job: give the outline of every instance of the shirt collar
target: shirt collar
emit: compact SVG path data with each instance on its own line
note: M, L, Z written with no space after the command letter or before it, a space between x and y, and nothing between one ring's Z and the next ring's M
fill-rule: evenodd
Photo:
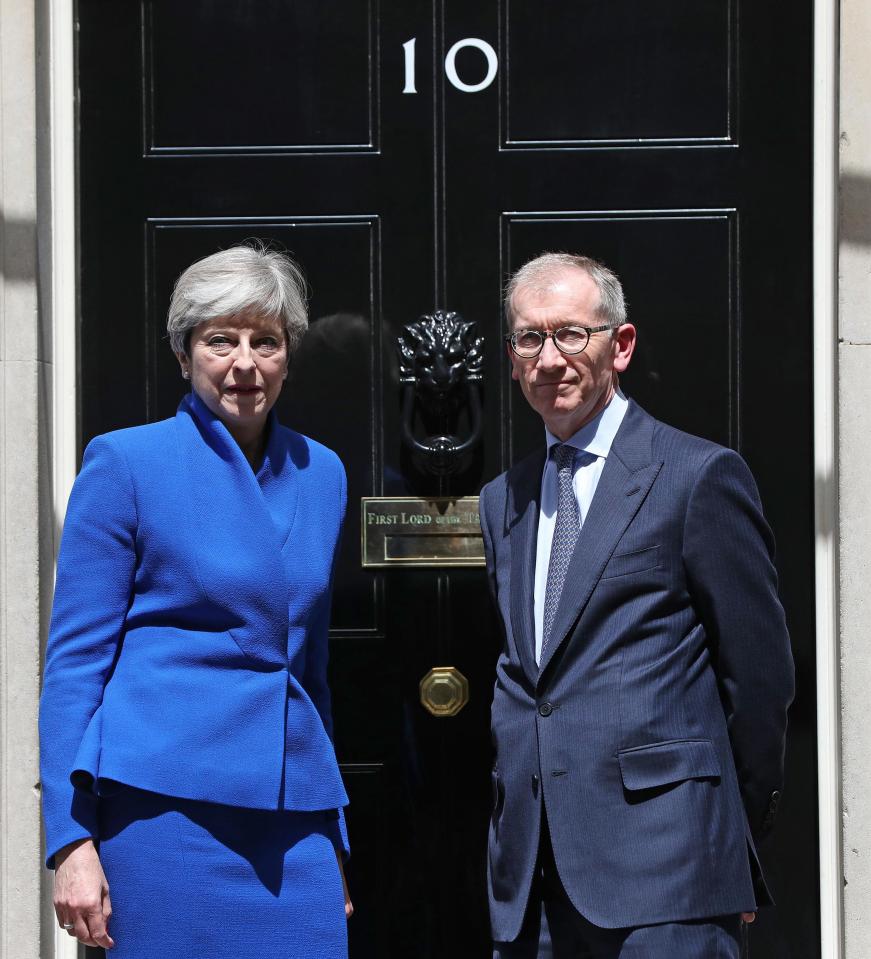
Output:
M615 436L621 424L628 407L628 401L618 388L606 407L568 439L566 443L600 458L607 458ZM548 457L552 447L562 442L546 428L546 438Z

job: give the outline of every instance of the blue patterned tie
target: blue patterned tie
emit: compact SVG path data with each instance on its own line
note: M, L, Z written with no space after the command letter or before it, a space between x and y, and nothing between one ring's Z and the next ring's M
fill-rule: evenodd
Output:
M558 504L547 577L543 622L541 653L543 657L555 616L569 565L580 531L579 509L573 486L573 465L577 449L569 444L554 445L552 452L558 473Z

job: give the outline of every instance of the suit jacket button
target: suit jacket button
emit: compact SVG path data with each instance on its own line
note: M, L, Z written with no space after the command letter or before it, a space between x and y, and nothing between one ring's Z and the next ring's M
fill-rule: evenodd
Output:
M549 702L545 702L539 706L538 711L542 717L546 717L550 715L553 711L553 707Z

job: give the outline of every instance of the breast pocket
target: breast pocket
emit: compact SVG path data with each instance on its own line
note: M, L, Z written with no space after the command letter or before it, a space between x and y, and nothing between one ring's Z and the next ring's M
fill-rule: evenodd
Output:
M649 570L659 567L661 562L660 553L660 547L657 545L642 549L613 555L603 571L602 579L624 576Z

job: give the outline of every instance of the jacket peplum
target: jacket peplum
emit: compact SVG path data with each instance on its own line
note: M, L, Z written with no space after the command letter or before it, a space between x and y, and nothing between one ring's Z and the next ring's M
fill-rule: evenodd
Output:
M348 803L333 748L329 690L326 681L332 567L346 507L346 474L337 456L327 448L280 425L272 412L263 464L256 475L221 421L191 392L169 420L101 435L89 444L69 502L61 544L40 711L42 794L49 865L58 849L79 838L98 837L97 803L100 792L121 783L170 796L259 809L322 810L335 822L334 843L347 850L341 807Z

